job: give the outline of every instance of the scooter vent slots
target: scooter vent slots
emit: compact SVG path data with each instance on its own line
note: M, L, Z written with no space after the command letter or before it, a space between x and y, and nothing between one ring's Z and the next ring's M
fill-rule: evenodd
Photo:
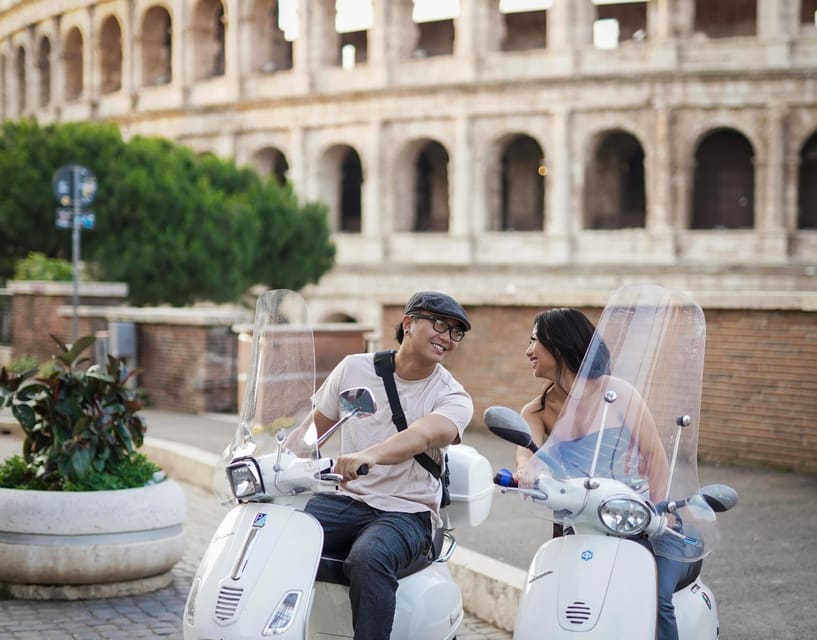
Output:
M576 601L566 607L565 616L568 622L574 625L582 625L588 622L591 616L591 611L589 606L584 602Z
M224 586L220 590L215 609L215 617L221 621L227 621L235 615L243 593L243 589Z

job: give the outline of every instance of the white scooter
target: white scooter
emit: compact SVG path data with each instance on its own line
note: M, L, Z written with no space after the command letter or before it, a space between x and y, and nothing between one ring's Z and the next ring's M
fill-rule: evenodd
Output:
M528 425L518 413L505 407L489 407L484 420L493 433L535 453L520 475L520 487L509 470L501 470L494 479L504 492L520 493L531 506L563 526L566 534L543 543L531 561L513 632L515 640L571 638L592 639L654 639L656 635L656 554L688 563L686 575L677 586L673 601L680 640L709 640L719 637L717 607L713 594L700 578L701 560L714 548L718 537L714 511L724 512L736 504L737 493L723 484L698 489L696 457L705 332L702 309L685 295L655 286L641 286L618 289L604 309L590 347L551 434L540 449L532 441ZM649 437L645 426L626 423L633 407L645 405L650 433L659 435L666 456L667 485L657 492L649 490L640 443ZM663 500L649 500L658 492Z
M370 390L361 387L341 392L342 418L319 440L313 424L308 423L315 383L314 342L303 299L292 291L278 290L262 294L257 303L252 360L240 423L233 443L226 449L215 489L224 504L232 507L216 531L193 581L184 612L183 627L185 640L270 638L323 640L353 637L348 585L342 571L343 558L322 558L323 532L317 520L302 510L312 493L335 490L342 478L332 472L333 459L321 455L321 447L334 431L355 418L370 415L377 410ZM489 513L493 490L491 465L471 447L460 445L448 447L452 504L441 513L446 525L435 537L435 547L400 578L392 637L396 639L453 639L463 619L462 596L446 565L457 545L450 531L457 526L477 526Z

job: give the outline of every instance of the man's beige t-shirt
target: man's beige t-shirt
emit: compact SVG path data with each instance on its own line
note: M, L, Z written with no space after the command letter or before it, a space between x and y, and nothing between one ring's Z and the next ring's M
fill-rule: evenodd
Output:
M372 391L377 407L376 414L366 418L354 418L342 426L341 453L350 453L359 451L382 441L396 433L387 394L381 378L375 373L372 352L346 356L332 372L315 395L315 406L326 417L336 421L339 417L338 395L344 390L355 387L367 387ZM340 491L379 510L413 513L429 510L437 520L441 493L440 481L435 478L413 458L395 465L376 465L368 474L348 483ZM419 418L433 413L448 418L457 428L460 439L473 414L473 403L470 396L446 368L438 364L431 376L424 379L413 381L404 380L395 374L395 383L408 428ZM436 449L425 452L438 464L442 459L444 450Z

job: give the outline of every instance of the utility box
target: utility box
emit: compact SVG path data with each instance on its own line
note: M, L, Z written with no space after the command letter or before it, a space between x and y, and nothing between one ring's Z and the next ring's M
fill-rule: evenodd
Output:
M136 330L135 323L131 322L109 322L108 329L108 353L115 357L125 360L129 367L133 367L136 359Z

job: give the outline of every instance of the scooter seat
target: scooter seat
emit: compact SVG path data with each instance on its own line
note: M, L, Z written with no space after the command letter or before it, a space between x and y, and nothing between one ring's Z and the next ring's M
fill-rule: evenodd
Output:
M350 583L343 570L345 557L338 557L323 555L320 559L316 576L316 581L349 586ZM428 567L439 555L441 551L443 538L443 530L439 529L434 535L433 548L416 557L411 564L397 572L398 579L411 575Z

